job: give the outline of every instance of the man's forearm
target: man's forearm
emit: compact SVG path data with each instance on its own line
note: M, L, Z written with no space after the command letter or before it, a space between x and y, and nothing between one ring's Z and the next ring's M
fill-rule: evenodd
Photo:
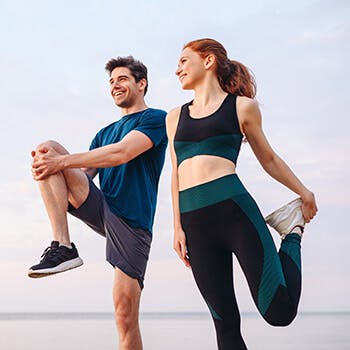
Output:
M73 168L106 168L120 165L127 162L127 157L121 146L117 144L113 144L95 149L87 152L63 155L62 158L62 169Z

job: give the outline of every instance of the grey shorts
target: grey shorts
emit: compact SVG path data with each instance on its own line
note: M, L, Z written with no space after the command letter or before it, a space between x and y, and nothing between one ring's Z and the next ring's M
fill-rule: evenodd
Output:
M117 267L129 276L138 280L142 290L143 286L144 277L152 239L152 235L146 230L139 228L130 227L123 219L112 213L101 190L97 187L89 176L89 193L87 198L83 204L77 209L69 204L68 212L81 220L98 233L106 238L106 259L113 267Z

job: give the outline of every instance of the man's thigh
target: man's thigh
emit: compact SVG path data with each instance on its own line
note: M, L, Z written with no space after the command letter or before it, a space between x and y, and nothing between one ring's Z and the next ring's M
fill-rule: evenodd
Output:
M88 196L89 192L89 181L87 175L80 169L65 169L63 173L66 183L68 191L68 200L74 208L79 208L86 200Z
M71 203L69 203L68 210L69 213L82 221L95 231L105 237L106 237L106 230L105 226L106 216L106 211L107 204L105 201L103 194L100 189L97 188L92 179L84 173L83 174L86 180L88 189L87 190L86 199L80 203L76 207Z
M130 309L130 313L136 315L138 314L141 292L140 284L137 279L131 277L125 273L117 267L115 267L115 274L114 282L113 295L116 306L125 303L129 305L123 305Z
M150 233L144 229L131 227L124 219L115 215L110 211L108 211L105 216L105 225L107 241L106 242L106 259L113 267L117 267L131 278L137 280L141 289L143 288L143 283L149 255L151 245L152 237Z

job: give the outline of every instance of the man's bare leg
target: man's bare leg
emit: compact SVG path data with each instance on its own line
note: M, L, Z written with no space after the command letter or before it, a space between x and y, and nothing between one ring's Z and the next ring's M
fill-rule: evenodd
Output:
M51 224L54 240L58 241L63 244L70 244L68 228L67 215L68 201L77 209L87 198L89 190L89 186L87 178L84 172L79 169L66 169L67 170L51 175L44 179L39 181L39 186L42 198L44 202ZM48 141L37 146L36 152L43 147L52 147L58 154L68 154L68 151L58 143L54 141Z
M60 173L52 175L43 180L39 181L39 186L42 198L46 208L47 213L49 217L52 229L53 240L57 241L65 245L70 245L70 239L69 235L67 218L68 198L68 191L66 183L63 175L61 171Z
M115 318L119 336L119 350L142 350L142 344L141 335L139 327L139 308L141 292L140 286L137 280L130 277L119 269L115 267L115 279L114 283L113 294L115 313Z
M53 236L53 240L59 242L60 245L70 246L71 244L69 234L67 216L67 210L69 201L77 209L87 198L89 191L89 185L88 180L84 172L79 169L68 169L54 174L53 174L39 181L39 186L42 198L51 223ZM52 148L59 154L68 154L68 151L61 145L54 141L48 141L38 146L34 154L38 154L43 147ZM43 274L34 271L35 265L29 271L29 277L42 277L47 274L45 269ZM79 264L82 264L81 258L80 260Z

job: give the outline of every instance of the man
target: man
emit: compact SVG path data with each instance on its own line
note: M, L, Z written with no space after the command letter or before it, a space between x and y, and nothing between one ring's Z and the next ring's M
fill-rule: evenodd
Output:
M163 167L167 142L165 127L165 111L148 108L143 98L147 90L147 68L140 62L129 56L124 58L111 59L105 66L110 76L110 91L116 105L121 108L122 118L99 131L92 141L89 152L74 154L69 154L63 146L53 141L48 141L40 145L32 152L33 160L32 166L33 178L38 181L44 203L52 226L53 240L50 247L45 250L41 262L31 267L28 273L30 277L41 277L65 271L79 266L83 263L74 244L70 240L67 219L67 211L83 221L98 233L106 237L106 258L115 269L115 279L113 291L116 324L119 332L120 350L134 350L143 349L138 322L140 296L152 238L152 228L156 204L157 191L160 174ZM99 173L100 189L95 186L91 178Z

